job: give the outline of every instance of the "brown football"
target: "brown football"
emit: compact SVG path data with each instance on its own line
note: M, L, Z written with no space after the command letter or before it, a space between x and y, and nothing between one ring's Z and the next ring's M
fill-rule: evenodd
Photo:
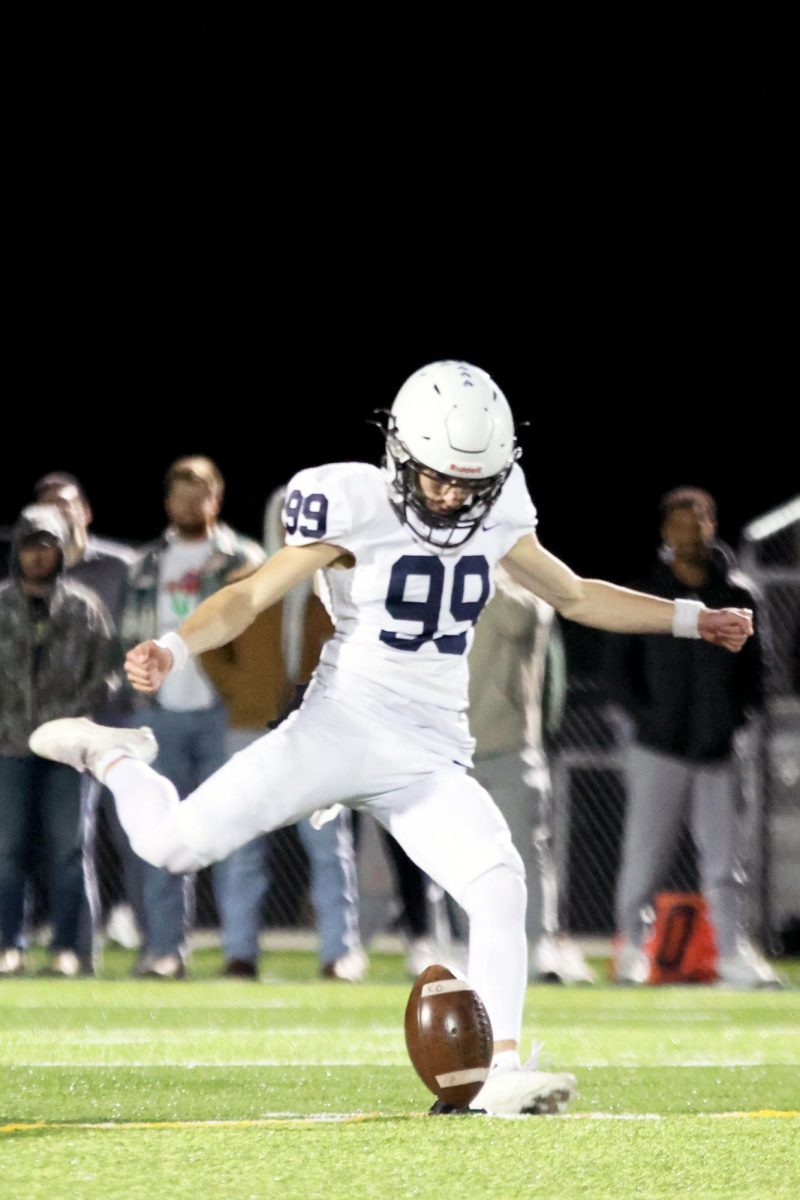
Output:
M439 1099L458 1108L466 1107L479 1091L487 1075L491 1061L493 1041L490 1020L481 999L465 980L456 978L445 966L431 965L417 978L410 994L405 1013L405 1037L409 1057L421 1079Z

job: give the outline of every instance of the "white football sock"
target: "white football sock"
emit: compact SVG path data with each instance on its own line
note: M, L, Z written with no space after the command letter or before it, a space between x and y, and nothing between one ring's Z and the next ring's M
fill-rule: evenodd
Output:
M468 978L485 1005L491 1022L494 1040L520 1042L522 1012L527 982L527 942L525 930L526 890L524 880L510 867L497 866L480 876L469 885L460 900L470 919Z
M135 852L146 861L157 867L164 867L176 874L196 870L202 865L184 840L179 814L180 802L177 791L172 783L143 762L125 756L106 771L105 783L114 796L120 821Z

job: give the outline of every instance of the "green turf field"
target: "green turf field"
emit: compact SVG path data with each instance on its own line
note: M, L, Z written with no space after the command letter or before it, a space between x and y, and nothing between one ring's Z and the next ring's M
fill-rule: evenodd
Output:
M581 1094L568 1116L513 1119L423 1116L432 1099L406 1060L401 1021L409 987L398 956L373 956L368 985L318 982L313 955L296 952L264 957L265 984L220 981L216 951L195 953L191 982L128 981L129 955L108 954L99 980L12 979L0 982L0 1194L5 1200L188 1197L240 1200L262 1198L450 1197L455 1200L531 1197L735 1198L800 1197L800 963L779 964L794 986L790 992L742 994L710 989L531 988L526 1006L525 1052L534 1038L545 1042L541 1066L575 1071Z

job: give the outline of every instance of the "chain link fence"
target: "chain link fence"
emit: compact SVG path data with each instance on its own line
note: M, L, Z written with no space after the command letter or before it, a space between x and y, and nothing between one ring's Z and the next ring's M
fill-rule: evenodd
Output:
M771 642L769 696L766 715L740 742L738 759L748 818L749 872L752 879L750 925L771 949L800 949L800 740L800 496L749 525L743 532L739 553L741 568L758 584ZM569 684L565 719L548 747L553 789L553 846L559 877L559 912L561 928L578 936L607 937L615 932L613 896L618 872L626 798L624 747L628 733L602 689L602 635L564 622ZM313 915L308 897L309 869L307 857L295 830L288 827L267 837L265 851L271 883L262 916L267 942L271 931L313 931ZM400 913L391 872L379 838L371 831L360 839L359 873L362 895L362 929L366 938L396 926ZM95 855L101 904L106 916L127 901L121 860L111 828L101 807L97 828ZM695 891L698 882L693 843L685 830L664 888ZM208 870L196 877L195 920L197 928L213 930L219 922Z
M740 548L741 567L755 580L762 595L770 639L770 696L759 737L757 761L752 771L754 785L762 799L758 846L760 919L764 940L774 949L800 954L800 740L800 495L748 525L743 532Z
M609 701L603 686L604 635L563 623L570 672L565 719L549 750L553 785L554 848L559 880L559 912L561 928L575 935L608 938L615 933L614 896L620 861L627 794L625 763L627 746L631 739L631 725ZM696 890L698 881L694 846L687 830L683 829L669 874L663 881L666 890Z
M771 949L800 949L800 733L800 497L752 523L743 532L739 555L741 569L753 580L762 596L761 617L768 636L768 700L765 713L737 741L736 758L744 801L746 866L751 880L749 922L752 931ZM621 713L609 704L603 690L603 634L564 624L569 666L569 688L565 720L550 750L554 797L554 843L560 882L561 927L577 934L609 936L615 932L613 899L619 864L626 799L625 748L632 734ZM695 890L699 884L693 843L685 828L668 877L662 882L666 890Z

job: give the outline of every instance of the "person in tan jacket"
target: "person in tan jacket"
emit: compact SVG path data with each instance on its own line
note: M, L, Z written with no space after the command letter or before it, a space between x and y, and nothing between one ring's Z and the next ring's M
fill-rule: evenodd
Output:
M469 721L476 744L473 773L503 813L526 869L528 892L526 928L529 945L529 975L533 979L567 983L590 983L595 978L576 943L559 931L557 870L552 851L552 794L544 741L544 731L554 732L560 722L566 689L563 647L552 606L514 582L500 566L495 568L496 593L479 617L470 654Z

